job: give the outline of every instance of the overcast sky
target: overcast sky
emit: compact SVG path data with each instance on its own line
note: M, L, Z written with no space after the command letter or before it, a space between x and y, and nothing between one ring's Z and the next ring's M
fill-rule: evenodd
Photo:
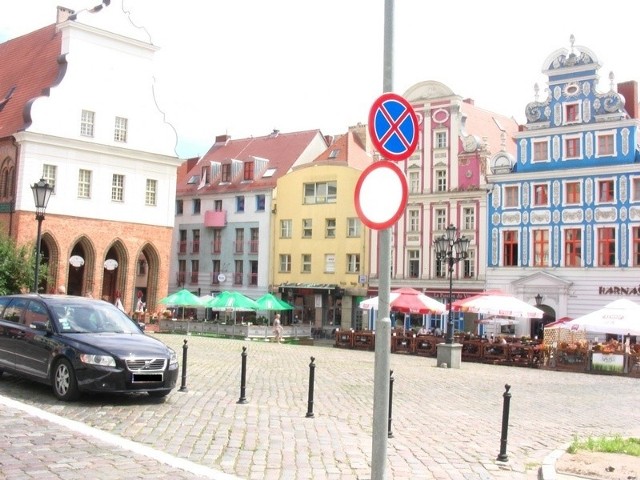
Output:
M205 154L217 135L228 134L233 138L266 135L275 128L287 132L319 128L325 134L345 133L348 126L366 122L371 105L383 90L383 65L384 0L125 0L125 5L148 32L153 43L161 48L157 54L156 85L160 106L179 134L178 154L183 157ZM640 79L640 43L635 26L640 19L640 8L635 1L547 0L524 2L509 0L459 0L455 1L395 0L393 90L400 95L416 83L432 79L444 83L458 95L473 98L477 106L524 121L524 106L534 99L533 84L538 83L544 92L546 78L540 73L544 61L553 51L568 47L571 33L577 43L593 51L601 63L599 92L609 90L609 72L614 71L616 82ZM78 10L100 4L100 0L0 0L0 42L54 23L57 4Z

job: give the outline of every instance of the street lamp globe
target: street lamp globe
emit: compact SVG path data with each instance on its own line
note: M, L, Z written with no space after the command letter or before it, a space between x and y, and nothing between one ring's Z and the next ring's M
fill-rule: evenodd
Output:
M43 179L39 179L41 180L31 186L34 198L34 202L36 207L36 219L38 223L37 234L36 261L35 265L34 286L33 290L35 294L38 292L39 275L41 240L41 224L45 217L45 211L54 188Z

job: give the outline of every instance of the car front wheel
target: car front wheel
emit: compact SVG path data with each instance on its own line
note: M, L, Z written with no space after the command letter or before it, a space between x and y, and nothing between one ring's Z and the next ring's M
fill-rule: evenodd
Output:
M80 395L74 370L69 361L65 359L60 359L56 364L54 369L53 386L54 395L60 400L67 401L72 401L78 399Z

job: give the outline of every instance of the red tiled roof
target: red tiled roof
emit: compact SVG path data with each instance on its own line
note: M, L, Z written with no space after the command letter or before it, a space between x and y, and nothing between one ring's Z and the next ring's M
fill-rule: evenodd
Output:
M204 194L249 191L258 189L275 188L278 178L287 173L307 148L317 135L322 139L324 138L318 129L298 132L288 133L275 133L266 136L216 142L204 156L196 163L193 159L185 161L178 170L177 187L177 195ZM254 160L255 157L268 160L266 169L276 169L271 177L262 177L263 171L255 170L256 178L250 182L244 182L242 174L233 179L227 184L219 185L221 178L211 178L211 184L198 189L198 182L191 184L187 183L190 178L195 177L200 178L202 166L209 166L211 162L218 162L222 164L227 164L234 160L245 162Z
M348 133L338 136L332 144L320 155L313 162L342 162L353 168L363 170L371 164L373 160L366 152L360 140L353 132L349 131Z
M29 103L38 96L48 95L48 89L58 83L65 70L64 60L58 61L61 51L61 34L56 31L56 25L51 25L25 35L0 44L0 106L4 101L4 105L0 112L0 138L9 136L28 127L30 122L29 113ZM10 98L6 99L12 88L14 88Z

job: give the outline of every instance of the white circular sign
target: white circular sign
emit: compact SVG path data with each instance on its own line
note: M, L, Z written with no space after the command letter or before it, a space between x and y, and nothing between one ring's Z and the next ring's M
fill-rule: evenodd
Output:
M379 161L372 164L363 171L356 185L354 202L358 215L364 224L373 229L381 230L389 227L395 223L403 213L407 202L408 188L405 175L395 163L387 161Z
M69 263L74 267L78 268L83 266L84 264L84 259L78 255L74 255L69 258Z
M110 271L115 270L118 266L118 262L114 259L106 259L104 263L104 267L105 269Z
M224 282L226 280L226 276L224 274L220 273L217 277L218 282Z

